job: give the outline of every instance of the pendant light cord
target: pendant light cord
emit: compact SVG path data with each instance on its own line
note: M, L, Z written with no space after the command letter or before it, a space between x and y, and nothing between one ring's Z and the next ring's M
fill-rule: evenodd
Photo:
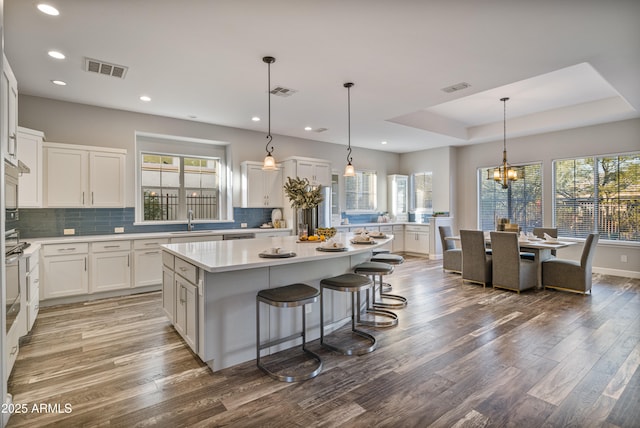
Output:
M346 158L349 165L352 161L352 157L351 155L352 151L350 143L350 127L351 129L350 122L350 89L353 85L354 84L349 82L344 84L344 87L346 87L348 91L348 149L348 153Z
M268 133L266 137L268 141L265 148L268 156L271 156L274 150L272 143L273 138L271 134L271 104L270 99L271 101L270 82L270 69L271 63L275 62L275 58L271 57L264 57L262 60L268 64L268 86L267 90L268 98ZM271 145L271 148L268 147Z

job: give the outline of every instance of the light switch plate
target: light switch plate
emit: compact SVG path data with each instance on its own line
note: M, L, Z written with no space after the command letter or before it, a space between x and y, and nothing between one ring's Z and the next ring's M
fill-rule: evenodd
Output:
M64 229L63 234L66 235L75 235L75 229L71 228L67 229Z

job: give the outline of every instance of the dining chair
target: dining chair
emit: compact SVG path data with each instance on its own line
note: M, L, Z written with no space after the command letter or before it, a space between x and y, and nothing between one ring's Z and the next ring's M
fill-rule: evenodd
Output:
M460 234L462 254L462 280L465 281L482 284L485 287L492 282L492 256L485 251L485 239L483 231L477 230L460 230Z
M462 251L460 248L456 248L454 241L445 239L445 238L453 236L451 226L438 226L442 246L443 256L443 270L458 273L458 274L462 273Z
M558 238L558 229L556 228L538 227L534 227L532 232L534 236L538 237L536 238L544 239L544 235L546 234L554 238ZM556 256L557 255L557 251L554 249L555 250L551 250L551 255Z
M551 288L585 294L591 292L592 284L592 262L597 244L599 240L599 235L595 233L591 233L586 238L580 262L555 258L547 260L542 263L542 284L544 288Z
M519 292L537 286L537 262L521 257L519 248L518 235L511 232L491 232L492 256L493 260L492 271L494 288L503 288Z

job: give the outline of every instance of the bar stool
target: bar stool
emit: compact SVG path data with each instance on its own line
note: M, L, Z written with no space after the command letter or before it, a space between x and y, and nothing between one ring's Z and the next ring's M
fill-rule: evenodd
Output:
M375 311L391 313L397 319L395 313L388 311L384 311L384 309L401 309L407 306L407 299L401 296L389 294L382 291L383 281L383 276L390 274L395 270L392 264L371 261L358 264L354 269L355 273L363 275L371 276L372 280L374 284L371 305L369 305L369 296L367 293L367 312L371 312L375 314ZM378 277L378 283L380 286L380 301L376 301L376 277ZM395 303L382 301L383 298L396 301ZM376 326L381 326L376 324L370 324ZM396 321L393 325L398 324Z
M299 283L270 289L264 289L259 291L256 297L257 341L256 349L257 353L257 366L267 374L275 379L286 382L295 382L310 379L318 375L322 368L322 360L318 355L306 348L306 322L305 305L317 302L320 291L315 288L305 284ZM313 370L302 374L296 375L277 374L266 367L261 361L261 350L295 339L302 336L302 351L317 362ZM277 339L261 344L260 333L260 301L271 306L287 308L292 307L302 307L302 331L294 334L285 338Z
M362 355L373 351L377 348L377 343L374 336L361 330L356 329L356 311L359 312L359 306L356 308L355 294L359 294L361 291L370 289L374 284L368 277L351 273L347 273L338 276L324 279L320 281L320 292L321 310L320 314L321 322L321 345L326 348L346 355ZM368 340L369 346L365 348L341 347L329 344L325 341L324 330L324 305L323 301L324 289L351 293L351 333Z
M396 266L401 265L404 261L404 257L397 254L378 254L371 257L371 261L374 262L387 263L391 265ZM387 294L392 288L388 282L384 282L380 288L381 297L385 297L389 299L396 300L400 302L404 302L404 304L400 306L386 306L393 308L403 308L407 306L407 299L401 296L393 294ZM386 293L383 296L382 293Z
M374 256L380 254L389 254L390 252L390 250L382 248L376 248L372 250L372 253Z

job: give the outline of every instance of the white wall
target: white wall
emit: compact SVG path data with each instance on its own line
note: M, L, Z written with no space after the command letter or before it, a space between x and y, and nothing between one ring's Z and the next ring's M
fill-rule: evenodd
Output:
M24 95L19 96L19 125L45 132L46 141L74 144L120 148L127 149L127 182L133 185L127 187L127 206L134 206L135 160L134 145L136 132L170 135L227 142L231 144L234 176L233 187L233 206L241 206L240 185L240 161L262 161L265 155L266 133L201 123L197 122L122 111ZM274 135L273 142L275 147L274 156L278 161L290 156L301 156L330 160L334 169L343 171L346 161L346 144L333 144ZM378 206L381 211L386 210L386 175L398 172L400 155L396 154L354 147L353 151L354 165L359 169L377 170L379 180Z

